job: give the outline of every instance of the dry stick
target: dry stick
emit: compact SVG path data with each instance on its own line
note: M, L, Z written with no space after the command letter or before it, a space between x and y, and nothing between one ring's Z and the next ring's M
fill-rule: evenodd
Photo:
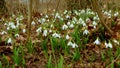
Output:
M31 27L32 15L32 0L29 0L28 11L28 33L27 40L30 40L31 31Z
M100 19L101 24L106 28L111 35L113 34L113 31L104 23L104 19L102 13L98 4L97 0L91 0L92 5L94 10L96 11Z

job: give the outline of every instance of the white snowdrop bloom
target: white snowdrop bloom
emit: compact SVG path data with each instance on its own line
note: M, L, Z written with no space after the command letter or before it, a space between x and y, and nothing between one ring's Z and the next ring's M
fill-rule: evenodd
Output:
M17 28L20 24L18 19L17 22L16 26Z
M115 38L113 41L113 42L118 45L119 45L119 40L118 42Z
M66 38L67 40L70 39L69 35L66 35Z
M43 31L43 36L45 36L46 38L48 31L46 30Z
M52 25L51 23L50 28L53 28L53 24Z
M67 22L68 27L71 23L69 22Z
M19 34L15 34L15 37L19 37Z
M42 27L39 27L36 31L37 33L42 32Z
M81 24L84 26L82 27L86 26L86 23L82 22Z
M80 14L81 13L85 13L85 10L81 10Z
M4 26L5 24L5 26L9 24L5 23Z
M2 35L7 34L7 32L6 31L2 31L1 34Z
M99 20L98 14L97 16L95 16L94 15L93 20Z
M69 19L71 17L68 15L66 15L66 19Z
M48 18L48 15L45 15L45 18Z
M19 20L23 20L24 18L22 14L19 18Z
M16 29L16 26L15 25L11 25L12 30L13 29Z
M11 44L12 43L12 39L10 37L7 41L8 44Z
M68 27L65 23L62 27L62 30L66 30Z
M89 32L86 28L83 32L83 35L88 35L89 33Z
M94 44L98 45L102 44L101 43L98 37L97 38L94 42Z
M73 21L76 22L77 22L77 18L75 17L73 17Z
M64 13L65 14L69 11L65 10Z
M67 45L70 46L72 46L72 48L78 47L79 46L75 43L72 43L70 40Z
M82 18L80 18L79 21L83 26L86 26L86 24Z
M70 46L73 44L70 40L67 45Z
M92 24L95 26L97 25L97 24L94 20Z
M26 31L26 29L23 29L22 32L25 33Z
M10 27L7 27L7 30L10 30Z
M55 38L61 38L60 34L55 33L51 35L54 37Z
M114 16L118 16L119 14L117 11L115 14L114 12Z
M72 46L72 48L78 47L79 46L75 43L73 43Z
M13 29L17 28L16 27L13 22L9 22L9 26Z
M109 48L107 47L112 48L112 46L111 42L107 43L106 41L105 44L106 48Z
M69 27L70 28L74 28L74 24L70 24Z
M52 33L52 30L50 28L49 33Z
M45 17L44 19L43 17L41 22L44 23L46 21Z
M46 19L44 18L42 18L37 21L42 24L45 23Z
M86 18L86 22L90 20L89 18Z
M55 16L55 18L61 18L59 13L56 13Z
M35 21L31 21L33 22L30 24L34 26L36 24Z

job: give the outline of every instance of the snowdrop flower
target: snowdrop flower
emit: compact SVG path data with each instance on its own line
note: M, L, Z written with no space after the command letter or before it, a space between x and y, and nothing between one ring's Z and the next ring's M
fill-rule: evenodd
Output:
M9 24L8 25L13 29L17 28L16 27L13 22L9 22Z
M62 30L66 30L68 27L65 23L62 27Z
M90 20L89 18L86 18L86 22Z
M52 33L52 30L50 28L49 33Z
M50 28L53 28L53 24L52 25L51 23Z
M114 15L114 16L118 16L119 14L117 11Z
M37 21L40 22L42 24L47 20L44 18L41 19Z
M85 10L81 10L80 14L81 13L85 13Z
M69 22L67 22L68 27L71 23Z
M65 14L69 11L65 10L64 13Z
M89 33L89 32L86 28L83 33L83 35L88 35Z
M115 38L113 41L115 44L119 45L119 43Z
M70 40L67 45L70 46L73 44Z
M7 32L6 31L2 31L1 34L2 35L7 34Z
M10 27L7 27L7 30L10 30Z
M25 33L26 31L26 29L23 29L22 32Z
M94 44L98 45L102 44L101 43L98 37L97 38L94 42Z
M15 34L15 37L19 37L19 34Z
M38 33L42 31L42 27L40 27L35 31Z
M30 24L34 26L35 25L35 21L31 21L33 22Z
M66 15L66 19L69 19L71 17L68 15Z
M60 34L55 33L51 35L54 37L55 38L61 38Z
M48 15L46 15L45 18L48 18Z
M74 25L72 24L71 23L69 27L71 28L74 28Z
M95 26L97 25L97 24L94 20L92 24Z
M43 32L43 36L45 36L46 37L48 32L46 31L48 30L44 30Z
M78 47L79 46L75 43L72 43L70 40L67 45L70 46L72 46L72 48Z
M55 18L61 18L59 14L60 13L56 13Z
M76 22L77 22L77 18L75 17L73 17L73 21Z
M86 26L86 24L82 18L80 18L79 21L83 26Z
M67 40L70 39L69 35L66 35L66 38Z
M93 20L99 20L98 14L97 16L95 16L94 15Z
M17 20L17 24L16 27L18 27L20 25L19 20Z
M7 42L9 44L13 43L12 42L12 39L10 37Z
M107 47L112 48L112 44L110 42L108 43L105 42L106 49L107 48L109 48Z
M6 26L7 24L8 23L3 24Z

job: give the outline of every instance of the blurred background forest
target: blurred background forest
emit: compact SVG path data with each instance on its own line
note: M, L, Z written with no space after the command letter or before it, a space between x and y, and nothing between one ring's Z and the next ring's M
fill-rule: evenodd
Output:
M32 4L33 4L33 12L47 12L48 10L55 9L61 11L59 10L70 9L68 10L74 9L78 9L91 8L91 5L89 0L34 0ZM5 4L6 6L9 14L25 13L26 15L28 4L28 0L5 0L5 2L4 4L3 2L4 5L1 4L2 8L1 6L1 9L6 10L7 9L3 7ZM100 5L103 9L107 10L109 9L113 9L117 10L115 9L120 9L120 0L99 0ZM4 1L4 0L1 0L1 2ZM0 11L4 12L2 10Z

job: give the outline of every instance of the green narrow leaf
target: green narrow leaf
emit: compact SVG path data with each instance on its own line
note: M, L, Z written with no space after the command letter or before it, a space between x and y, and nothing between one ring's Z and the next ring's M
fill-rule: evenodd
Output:
M51 55L50 55L47 66L47 68L52 68L51 61Z
M2 62L0 60L0 68L2 68Z
M62 55L61 56L58 64L58 68L63 68L63 63L64 59Z

